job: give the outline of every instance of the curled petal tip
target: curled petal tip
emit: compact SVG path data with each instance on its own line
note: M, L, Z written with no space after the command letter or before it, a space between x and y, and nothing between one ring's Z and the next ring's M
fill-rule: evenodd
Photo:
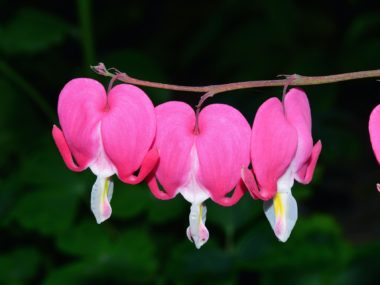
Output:
M267 189L259 189L256 179L252 171L247 168L242 168L241 178L249 192L254 199L259 199L265 201L272 199L274 195L275 195L277 190L276 186L272 182L273 186Z
M158 185L155 175L152 174L147 177L147 183L148 187L153 195L158 199L163 200L168 200L174 198L174 197L176 194L175 192L170 194L161 190Z
M139 172L137 176L133 175L127 176L129 177L124 177L120 176L120 178L123 182L134 185L142 182L154 169L156 167L159 160L159 155L158 151L156 147L154 147L148 152L143 161Z
M311 154L307 163L302 167L301 167L297 173L296 177L297 181L303 184L308 184L312 181L314 174L315 169L322 149L322 144L320 140L318 140L316 144L313 146Z
M231 197L225 197L227 196L221 197L212 197L213 201L225 207L233 206L235 204L242 198L245 193L246 189L242 180L239 180L239 181L236 186L234 191L233 192Z
M258 189L256 181L253 175L252 171L245 167L241 169L241 176L242 180L244 183L250 194L254 199L258 199L257 192L258 194Z
M74 161L73 156L68 145L63 133L56 125L53 125L52 131L52 135L58 149L67 167L71 170L77 172L83 171L87 166L86 164L81 165L77 165Z
M376 186L378 191L380 192L380 183L377 183Z

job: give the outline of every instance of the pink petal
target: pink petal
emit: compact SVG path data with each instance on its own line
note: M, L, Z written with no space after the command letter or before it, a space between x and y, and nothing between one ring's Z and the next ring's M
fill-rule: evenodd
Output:
M152 145L155 134L156 127L156 123L153 104L145 93L140 89L132 85L120 84L111 89L108 95L108 109L102 121L101 130L102 139L105 151L107 155L117 169L119 178L124 182L136 184L141 181L154 166L150 155L147 159L148 166L144 165L144 169L138 177L132 176L134 172L138 170Z
M78 172L84 170L87 166L87 164L81 165L83 166L78 166L74 161L71 152L69 148L62 132L58 127L54 125L53 128L52 133L54 140L63 159L67 166L70 170Z
M309 160L305 162L303 166L302 165L297 173L296 178L297 181L303 184L307 184L310 183L313 177L314 171L319 157L322 147L321 141L319 140L314 146L312 150L311 155L309 158Z
M141 168L137 176L133 175L126 177L123 181L130 184L137 184L143 181L148 175L154 169L158 163L159 159L159 155L158 151L156 147L153 147L147 154L144 159L142 163Z
M223 205L231 205L237 202L241 197L243 193L242 189L238 188L231 198L224 197L238 184L240 180L241 168L249 166L249 147L251 130L247 121L241 113L232 107L222 104L213 104L204 108L199 115L199 133L196 137L196 148L198 152L199 164L199 170L198 175L200 183L210 192L211 197L214 201Z
M166 199L173 198L176 194L177 189L186 183L190 169L191 158L190 153L193 145L194 139L195 114L191 107L185 103L173 101L162 104L156 107L157 129L155 144L160 155L160 160L155 175L167 193L160 191L154 177L148 178L148 185L155 196L160 199Z
M231 206L237 203L242 197L245 193L246 192L246 188L243 181L241 180L239 180L231 197L222 196L216 197L211 197L213 200L214 201L219 204L226 207Z
M80 169L86 168L97 156L100 145L100 138L98 129L100 121L103 115L104 108L106 108L107 102L106 93L104 87L98 82L94 80L86 78L79 78L72 80L65 85L59 96L58 107L58 114L63 133L53 130L57 144L61 152L65 151L65 161L68 167L70 163L67 157L67 149L70 150L76 162ZM63 134L67 145L63 144Z
M271 199L275 194L277 190L277 181L285 172L295 155L297 147L297 132L293 126L286 120L282 103L276 98L270 98L261 105L257 112L253 125L251 141L251 155L253 168L260 191L260 199L267 200ZM253 189L248 189L252 192Z
M169 194L159 188L156 177L155 177L154 173L151 173L146 179L147 184L152 194L158 199L163 200L167 200L172 199L175 195L176 194L175 191Z
M305 93L301 89L295 88L291 88L285 96L284 103L286 118L293 126L297 130L298 140L298 144L296 154L294 158L294 166L296 173L300 168L304 166L305 162L309 160L313 147L313 141L311 131L311 114L308 99Z
M266 200L263 198L266 198L265 196L263 197L261 193L258 188L258 186L256 180L252 171L247 168L243 168L241 174L242 179L249 192L254 199L259 199Z
M369 123L369 129L370 139L374 153L379 164L380 164L380 105L379 105L375 107L370 116Z

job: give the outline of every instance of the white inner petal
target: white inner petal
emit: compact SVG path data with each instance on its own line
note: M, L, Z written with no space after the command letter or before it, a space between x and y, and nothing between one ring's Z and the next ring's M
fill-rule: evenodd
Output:
M206 188L201 185L197 180L196 177L199 167L199 162L197 152L194 145L190 153L191 159L191 165L187 181L185 184L177 189L177 192L181 193L184 198L189 202L193 204L199 204L203 202L210 197L210 196Z
M113 183L110 178L111 177L106 177L98 176L96 181L92 188L91 197L91 209L95 217L98 224L100 224L111 216L112 210L110 203L112 197L113 191Z
M199 161L197 153L194 145L190 153L191 157L191 165L188 178L186 183L177 190L186 200L192 204L190 209L189 222L190 225L187 229L187 235L190 240L194 242L195 246L199 249L201 246L207 242L209 235L208 231L205 225L207 209L203 202L210 197L210 196L206 188L204 187L197 181L196 176L199 169Z
M267 218L268 219L275 234L280 241L285 242L289 237L293 228L294 228L298 215L297 203L293 196L292 197L291 189L294 183L294 177L293 168L290 166L283 176L278 180L277 185L278 190L274 198L269 201L264 201L264 211Z
M209 237L209 233L205 225L206 219L207 207L203 204L192 204L191 208L190 209L189 222L190 226L188 227L186 232L188 237L190 241L194 242L195 245L197 249L198 249L207 242L207 241Z
M101 133L101 121L98 126L97 133L98 133L99 141L99 149L95 159L90 165L90 168L93 173L97 176L109 177L116 173L117 173L117 171L115 167L111 161L110 161L105 152Z
M286 172L278 179L277 184L277 192L284 193L290 193L292 188L294 184L294 181L295 175L293 171L292 163L288 168Z

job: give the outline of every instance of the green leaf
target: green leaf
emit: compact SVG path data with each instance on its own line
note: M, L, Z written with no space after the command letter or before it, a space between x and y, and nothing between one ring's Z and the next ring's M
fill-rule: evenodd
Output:
M74 262L50 272L49 273L43 283L45 285L62 285L73 284L77 285L82 284L88 284L87 281L92 275L96 274L98 269L93 263L87 262Z
M49 274L44 283L45 285L88 284L94 283L99 284L124 284L128 281L135 282L153 282L157 266L154 244L149 235L143 229L126 231L117 237L112 244L112 248L98 256L88 256L80 261L69 264L53 271ZM91 228L85 225L79 226L83 234ZM85 237L90 240L92 236ZM80 246L82 241L75 246ZM96 233L92 228L91 232ZM65 248L70 244L65 244Z
M232 266L232 260L231 256L227 253L217 248L208 247L203 249L201 254L194 250L189 254L185 260L185 269L189 275L194 274L208 274L206 275L212 274L217 275L221 272L228 273Z
M15 111L19 106L19 98L17 98L17 93L7 81L0 79L1 100L2 102L0 105L0 147L2 155L0 155L0 167L6 164L9 155L17 150L17 135L15 134L15 130L12 126L13 120L16 116Z
M146 186L142 184L136 185L126 185L116 180L117 178L115 177L115 184L113 198L111 203L112 209L112 216L118 218L125 219L132 218L142 213L147 209L149 200L150 193Z
M3 180L1 178L0 181L1 188L0 195L0 215L3 219L0 219L0 227L6 227L13 218L9 215L17 202L20 195L22 195L20 189L20 182L18 178L18 175L13 173L12 175Z
M355 244L355 249L354 256L349 266L345 270L345 271L340 278L344 281L340 284L347 284L352 285L360 283L361 284L377 284L379 274L378 259L380 251L380 242L377 238L372 241L368 241L365 243Z
M16 92L12 87L9 82L6 81L2 79L0 79L0 84L1 96L2 104L0 104L0 127L2 128L6 127L10 120L9 118L12 117L14 108L17 107L17 103Z
M25 228L36 230L43 234L60 234L70 227L75 217L79 200L77 195L75 195L67 189L61 187L49 190L31 190L31 192L24 195L17 204L11 215L15 219Z
M153 198L149 206L148 213L148 222L155 224L163 224L177 220L182 219L183 216L189 214L185 211L188 211L186 207L190 207L190 204L185 201L182 197L176 197L176 198L168 201L164 201Z
M263 213L263 209L262 202L253 200L250 195L245 195L237 204L232 207L223 207L215 203L211 202L207 204L207 217L210 222L216 224L227 231L234 230L238 229L246 224Z
M69 28L68 24L58 17L42 11L28 8L22 8L0 32L1 39L0 44L0 49L9 54L24 53L30 53L43 51L53 45L61 43L69 32Z
M234 267L234 258L231 252L221 250L214 241L216 239L211 239L203 246L201 250L196 250L193 244L186 240L184 240L180 243L172 246L169 259L165 273L168 279L174 284L180 283L187 284L202 284L204 280L209 280L207 284L221 284L232 279L232 274Z
M116 241L111 253L107 262L107 266L115 272L128 272L127 278L130 280L136 280L143 281L152 278L156 270L158 265L155 253L155 246L153 240L146 230L142 229L137 229L133 230L129 230L118 237L118 241Z
M66 168L59 153L54 145L53 139L49 136L41 139L40 144L41 148L36 150L24 159L18 177L23 185L24 194L19 200L11 214L12 218L17 220L24 228L36 230L43 234L60 234L70 227L77 213L77 210L80 200L85 193L88 193L88 201L91 188L90 180L94 179L94 175L79 174L73 173Z
M70 228L68 231L63 234L58 236L57 243L58 248L64 252L69 254L81 256L99 257L107 254L111 247L111 242L103 225L104 224L99 225L95 223L95 220L88 220L75 227Z
M331 218L327 216L316 215L310 218L300 217L288 241L284 243L277 241L268 223L262 224L255 228L239 242L237 247L239 258L243 265L253 269L266 271L275 270L286 270L290 272L296 269L301 269L306 271L315 269L328 271L332 268L338 269L344 267L350 259L352 252L351 248L344 239L342 235L338 224Z
M258 223L252 226L251 230L247 233L241 236L237 244L236 249L237 254L239 258L239 263L242 268L247 267L250 269L259 269L262 267L262 263L266 261L271 255L274 247L278 241L276 240L268 222L263 220Z
M31 284L31 280L37 273L40 262L40 256L37 250L32 248L20 248L9 253L3 253L0 257L0 283L3 284L15 285L18 284Z
M26 185L32 185L34 189L40 189L54 192L56 195L60 195L61 193L58 189L65 192L69 192L77 196L82 195L85 193L90 193L92 184L95 182L95 177L89 170L82 173L74 173L67 168L54 142L49 132L49 134L40 139L40 148L36 149L29 156L25 157L20 171L19 176Z

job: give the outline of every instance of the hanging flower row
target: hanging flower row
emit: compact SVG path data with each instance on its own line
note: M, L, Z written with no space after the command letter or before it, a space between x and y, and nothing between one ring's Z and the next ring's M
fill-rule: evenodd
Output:
M297 219L297 204L291 192L294 181L304 184L310 184L322 146L319 140L314 146L311 131L311 116L309 104L306 94L300 89L294 88L285 94L282 101L276 98L270 98L261 105L256 114L252 127L238 110L226 104L210 104L198 114L187 104L176 101L168 102L155 107L147 95L138 87L127 84L116 85L108 93L100 83L92 79L78 78L67 83L59 95L58 114L61 129L54 125L52 134L59 151L68 168L78 172L89 168L97 177L91 193L91 209L98 224L111 217L112 208L110 204L113 191L112 175L116 174L123 183L134 184L146 181L152 193L156 198L165 200L172 199L179 193L191 204L188 227L186 232L189 239L199 248L209 239L209 233L205 225L206 219L206 207L203 202L209 198L219 205L232 207L248 191L254 199L264 200L264 211L277 238L284 242L288 239Z

